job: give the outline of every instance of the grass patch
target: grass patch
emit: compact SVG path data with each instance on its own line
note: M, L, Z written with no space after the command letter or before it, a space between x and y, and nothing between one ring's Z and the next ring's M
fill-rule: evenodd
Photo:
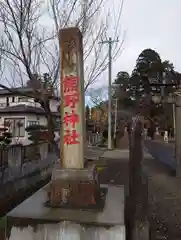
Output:
M0 229L5 229L6 225L7 217L5 216L1 218L0 219Z
M100 172L104 170L106 168L104 167L97 167L97 172Z
M104 171L107 167L107 165L105 164L100 164L102 165L98 165L97 164L96 169L98 173Z

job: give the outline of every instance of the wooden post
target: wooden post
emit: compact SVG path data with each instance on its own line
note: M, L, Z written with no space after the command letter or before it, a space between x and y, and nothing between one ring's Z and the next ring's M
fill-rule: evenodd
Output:
M148 187L147 176L143 173L142 166L143 155L142 136L142 120L140 116L137 116L132 122L132 123L129 127L129 139L130 145L129 168L129 189L128 206L128 210L126 218L128 222L129 234L128 238L132 240L149 240L149 234L148 211Z
M78 28L68 28L60 30L59 34L60 52L60 70L61 100L61 108L60 106L61 114L62 124L60 136L61 136L60 142L61 148L61 167L66 169L67 167L72 169L76 168L80 169L84 167L84 157L85 135L85 125L84 102L84 87L83 64L83 56L82 39L82 35Z
M180 125L181 113L181 96L180 94L176 94L176 98L175 99L176 101L175 108L176 106L175 110L176 108L175 115L176 115L175 118L175 126L176 124L175 131L175 137L176 153L176 173L177 177L181 177L181 129Z

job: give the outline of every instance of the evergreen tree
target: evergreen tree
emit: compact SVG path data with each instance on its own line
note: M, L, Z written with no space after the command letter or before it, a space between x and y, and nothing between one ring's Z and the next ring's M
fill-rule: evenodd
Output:
M2 149L8 146L12 141L12 135L9 131L8 127L4 126L5 127L1 127L0 130L1 135L0 136L0 149Z
M47 126L39 125L31 125L26 128L26 130L28 133L28 139L34 143L37 144L41 142L47 141L48 137L48 130Z
M90 109L88 105L86 105L85 114L86 120L89 120L90 118Z

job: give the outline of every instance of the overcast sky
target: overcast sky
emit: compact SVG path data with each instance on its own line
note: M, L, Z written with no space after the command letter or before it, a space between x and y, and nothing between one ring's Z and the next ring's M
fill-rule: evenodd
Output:
M116 74L120 71L127 71L131 74L136 62L138 55L146 48L151 48L158 52L162 60L168 60L174 64L176 70L181 72L181 37L180 22L181 0L124 0L124 4L119 27L121 27L121 33L118 39L121 41L123 36L123 32L126 31L126 35L121 56L112 64L112 81L114 81ZM112 15L118 16L118 13L120 5L120 0L105 0L107 9L114 10L111 14ZM106 70L97 81L98 87L106 87L108 82L108 75ZM49 17L46 14L42 17L42 21L47 27L52 28L53 24ZM113 25L109 18L110 27L107 36L113 38L114 32ZM105 9L103 9L101 14L106 15ZM105 52L109 49L105 46ZM90 87L95 88L95 85Z
M112 74L113 75L112 80L113 81L118 71L127 71L131 74L136 62L138 55L146 48L151 48L158 52L162 60L168 60L174 64L176 70L181 72L181 31L180 22L181 0L175 0L171 1L169 0L124 0L124 5L122 14L121 18L122 34L125 29L126 35L123 48L123 52L121 56L113 63ZM107 70L101 78L102 78L101 82L105 85L107 85ZM116 4L118 5L119 0L115 0L114 4L116 10ZM107 0L111 3L114 0ZM123 35L119 36L121 41L122 36Z
M113 72L115 73L121 70L125 70L131 73L136 61L137 57L142 50L146 48L151 48L157 51L160 55L162 60L170 60L175 66L176 70L181 71L181 33L180 22L181 0L175 0L171 1L169 0L125 0L124 5L122 17L122 25L126 32L126 37L125 41L123 54L117 60L113 66Z

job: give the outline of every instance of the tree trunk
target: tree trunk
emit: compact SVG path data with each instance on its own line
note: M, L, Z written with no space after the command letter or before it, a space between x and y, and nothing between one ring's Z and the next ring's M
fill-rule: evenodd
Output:
M55 127L54 125L53 116L52 116L49 104L49 101L48 101L45 103L43 108L44 108L47 120L48 135L48 139L47 139L50 145L50 149L51 151L54 150L55 145L54 136L54 131Z

